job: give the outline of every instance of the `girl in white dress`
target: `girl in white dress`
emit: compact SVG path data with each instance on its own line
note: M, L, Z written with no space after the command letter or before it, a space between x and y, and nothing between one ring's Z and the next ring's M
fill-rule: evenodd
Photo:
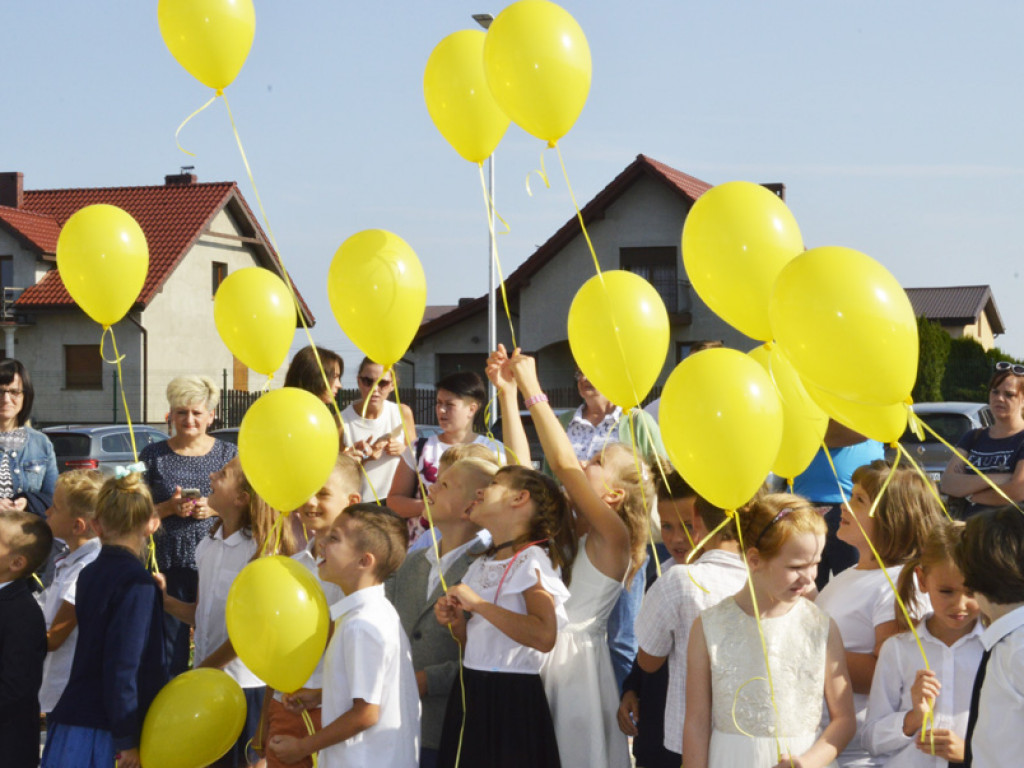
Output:
M983 653L978 602L964 584L964 577L955 562L954 551L963 534L964 523L943 520L931 530L919 559L909 562L900 574L899 593L905 604L914 605L917 582L930 599L932 611L916 628L931 668L926 670L916 637L908 630L886 640L880 651L868 704L864 743L871 753L884 759L887 768L940 768L963 762L967 725L974 679ZM934 716L930 729L924 730L929 708Z
M500 468L490 485L477 492L477 501L470 511L470 520L491 532L495 545L469 566L462 583L454 585L435 605L435 615L440 624L449 626L464 649L463 672L464 690L457 679L449 696L438 752L438 765L447 768L457 765L496 767L542 766L556 768L560 765L554 729L539 672L544 657L554 646L559 626L567 622L563 604L569 596L558 570L570 568L562 553L573 546L570 517L566 500L553 480L532 469L514 466Z
M630 448L620 443L610 443L583 468L540 387L533 358L516 353L509 359L501 346L488 360L488 376L503 391L514 388L513 378L530 410L547 462L566 491L577 516L578 552L573 568L570 595L565 607L570 622L560 630L555 647L540 670L556 731L562 765L617 768L629 766L628 743L617 722L618 690L607 640L607 620L626 584L644 561L648 515L647 506L654 498L653 474L642 459L636 461Z
M873 675L882 643L898 631L894 592L889 579L894 583L903 565L919 555L928 531L943 519L937 502L923 479L912 469L896 469L883 494L882 488L891 470L886 462L877 460L854 471L851 498L843 507L838 537L858 549L858 564L834 576L817 597L816 604L834 619L841 633L853 688L858 732L838 760L840 768L880 768L886 763L868 752L861 738ZM871 550L872 545L877 551L884 569L879 564ZM873 517L869 512L876 497L878 501Z
M854 732L852 698L841 640L835 624L805 596L812 590L826 534L825 520L803 498L789 494L771 494L754 503L739 520L750 571L749 585L734 596L704 611L691 630L687 660L686 710L683 745L683 764L688 768L823 768L831 765ZM823 698L832 721L819 735Z

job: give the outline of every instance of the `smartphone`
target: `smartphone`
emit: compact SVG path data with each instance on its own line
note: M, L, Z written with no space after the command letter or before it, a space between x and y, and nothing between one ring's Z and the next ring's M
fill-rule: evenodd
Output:
M186 499L199 499L201 495L200 489L195 488L186 488L182 489L181 496Z

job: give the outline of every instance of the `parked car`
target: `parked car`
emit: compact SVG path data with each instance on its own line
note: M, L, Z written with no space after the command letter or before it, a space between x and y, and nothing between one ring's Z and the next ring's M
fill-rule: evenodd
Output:
M75 469L97 469L107 475L113 475L115 465L125 466L134 462L128 424L102 425L64 425L47 427L42 430L49 438L54 448L59 472ZM142 425L132 425L136 449L139 453L147 445L166 440L169 435L158 429Z
M228 443L236 444L237 446L239 427L232 427L230 428L222 428L209 432L210 436Z
M994 420L988 405L981 403L957 402L939 402L935 403L915 403L912 407L915 414L931 429L954 447L969 430L991 426ZM938 482L953 454L950 450L925 431L925 441L920 440L908 428L899 442L934 482ZM893 461L896 455L895 449L889 448L886 452L886 459Z

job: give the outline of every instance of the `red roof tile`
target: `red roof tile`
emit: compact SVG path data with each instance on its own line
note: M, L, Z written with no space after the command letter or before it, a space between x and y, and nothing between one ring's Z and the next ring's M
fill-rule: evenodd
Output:
M46 254L54 254L60 230L60 226L52 216L37 213L21 209L4 206L0 206L0 220L9 231L25 243L29 248L34 249Z
M171 184L155 186L43 190L25 190L22 209L0 208L0 218L47 253L54 253L60 229L70 216L87 205L104 203L117 206L132 215L145 233L149 250L149 271L138 301L144 308L153 299L166 279L219 211L226 206L241 206L234 212L244 230L250 223L253 231L244 233L255 237L265 244L267 253L275 263L279 260L234 182ZM64 286L56 269L52 269L35 285L25 290L17 302L20 308L36 308L70 306L74 303ZM314 319L300 296L299 301L311 325Z

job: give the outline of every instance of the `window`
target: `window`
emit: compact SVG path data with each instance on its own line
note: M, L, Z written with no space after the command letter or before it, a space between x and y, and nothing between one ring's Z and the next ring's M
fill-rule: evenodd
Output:
M685 310L680 305L677 263L679 258L675 246L663 246L661 247L643 247L621 248L620 253L621 268L647 279L655 288L663 300L669 313L675 313Z
M13 319L13 303L16 298L13 291L7 289L13 289L14 278L13 275L13 257L10 255L2 255L0 258L0 298L2 302L3 320Z
M212 262L212 295L215 295L220 285L227 278L227 267L226 263L218 262Z
M98 345L64 345L65 359L65 389L72 390L99 390L103 389L102 380L103 367Z

